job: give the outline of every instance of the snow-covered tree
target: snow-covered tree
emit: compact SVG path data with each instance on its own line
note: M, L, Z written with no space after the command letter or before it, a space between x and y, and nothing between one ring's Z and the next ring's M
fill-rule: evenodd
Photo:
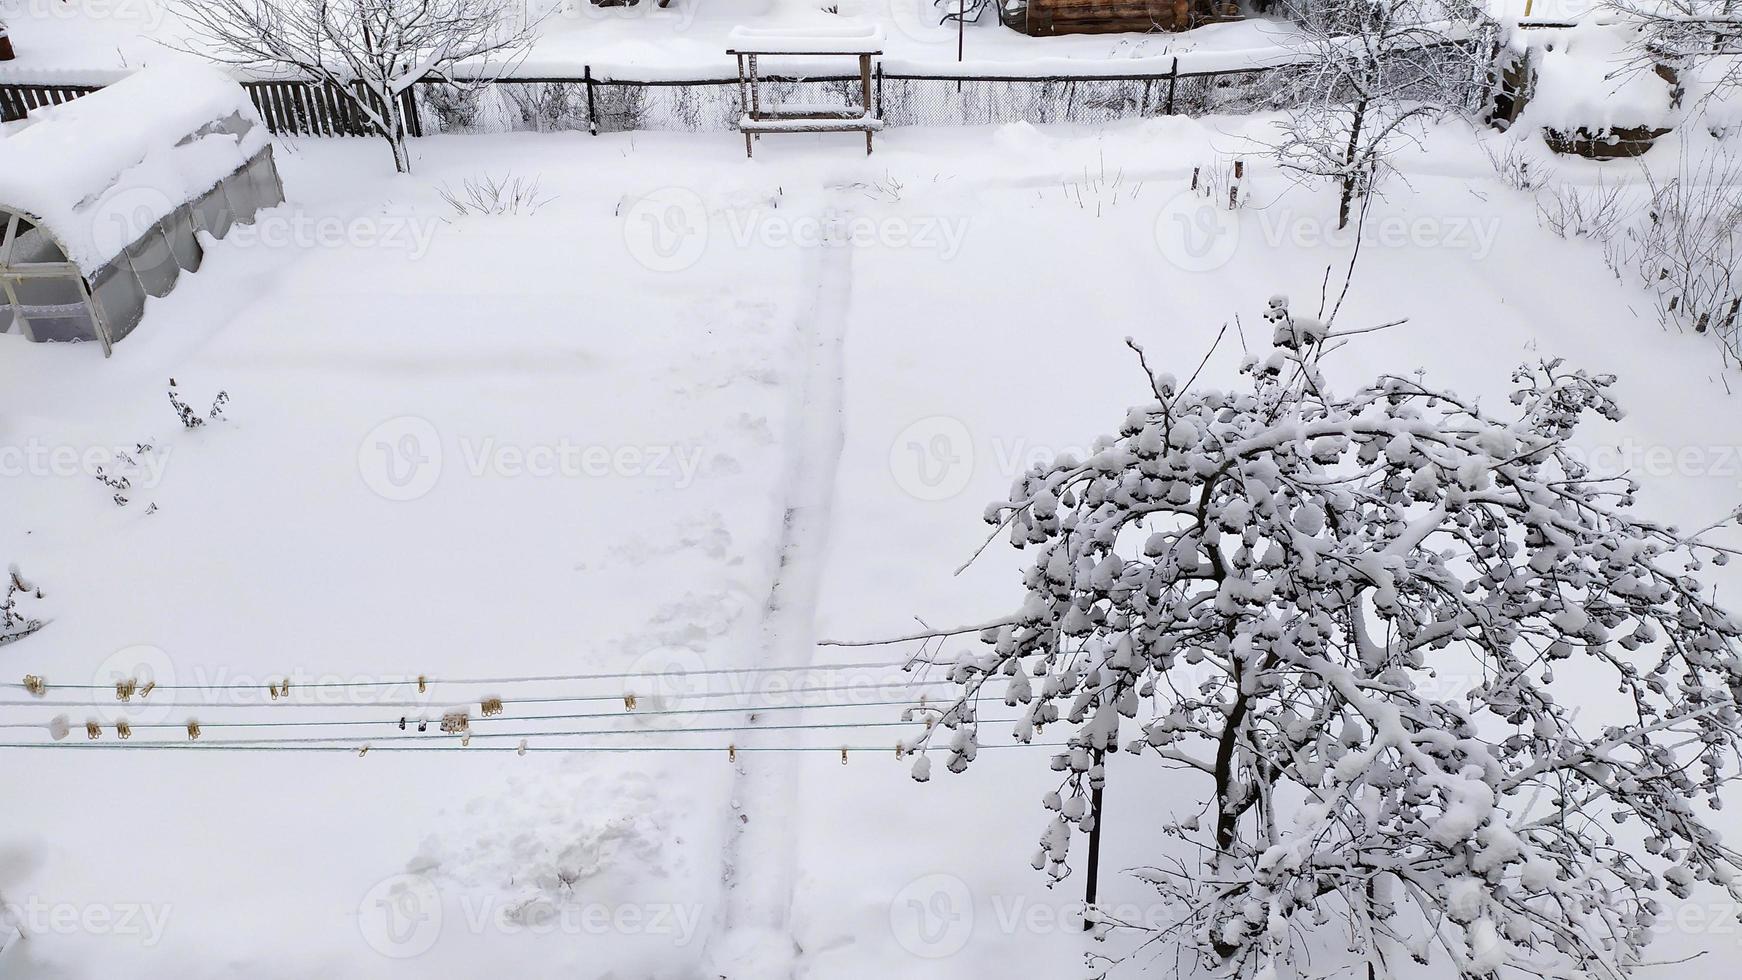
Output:
M951 661L959 698L933 706L930 726L904 743L926 780L933 751L959 772L976 759L982 703L1021 707L1013 737L1062 744L1051 765L1062 775L1033 865L1063 879L1073 834L1094 827L1093 793L1118 752L1176 769L1182 808L1150 826L1172 858L1137 870L1178 914L1154 939L1176 941L1223 976L1327 976L1327 943L1351 950L1375 977L1397 976L1406 960L1448 962L1463 976L1620 977L1638 962L1666 894L1680 896L1705 881L1742 900L1741 859L1703 818L1738 770L1741 621L1714 604L1693 573L1737 553L1711 537L1739 515L1694 532L1633 517L1634 483L1590 474L1568 442L1593 417L1620 419L1611 377L1572 370L1555 359L1516 371L1510 410L1501 415L1415 376L1384 375L1347 394L1334 393L1320 370L1323 356L1349 341L1275 297L1268 306L1275 350L1245 359L1237 389L1207 390L1151 374L1152 396L1083 459L1063 457L1025 473L985 517L1032 556L1018 612L977 629L982 644Z
M1300 63L1281 73L1279 97L1289 110L1269 148L1280 165L1300 175L1334 179L1340 187L1339 228L1347 226L1354 202L1376 184L1390 155L1428 119L1451 112L1472 109L1492 70L1492 40L1466 7L1461 10L1449 0L1284 0L1284 10L1296 24L1297 33L1282 40Z
M386 137L392 147L396 170L409 173L408 124L400 96L422 78L435 77L453 83L475 81L491 70L491 62L521 49L533 30L517 12L516 0L182 0L179 10L194 31L188 48L224 64L308 79L334 87ZM464 79L454 77L454 68L464 62L469 70Z

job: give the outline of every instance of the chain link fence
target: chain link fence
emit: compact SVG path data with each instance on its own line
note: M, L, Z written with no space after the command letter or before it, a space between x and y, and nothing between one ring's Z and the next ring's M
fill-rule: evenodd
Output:
M880 64L873 75L874 105L888 126L967 126L1017 123L1098 125L1120 120L1173 115L1197 116L1287 109L1312 93L1297 82L1301 66L1284 66L1214 72L1182 72L1177 58L1165 74L1037 77L885 72ZM491 80L455 85L430 79L407 92L413 134L581 131L600 133L635 131L734 132L744 104L736 77L650 80L599 77L586 67L578 77ZM246 82L270 130L278 135L367 135L372 128L332 93L304 82ZM762 76L764 102L858 105L861 82L856 75L801 78ZM0 113L10 120L30 110L78 97L96 89L0 82ZM1488 79L1472 79L1472 105L1485 95ZM1490 46L1490 39L1462 43Z
M891 126L970 126L1021 122L1095 125L1131 118L1247 112L1286 108L1285 67L1224 72L1080 77L1001 77L875 73L872 81L878 114ZM594 78L589 71L580 79L505 80L461 87L435 81L418 87L418 104L426 132L587 131L595 132L654 131L710 132L735 130L743 107L738 78L655 81ZM762 90L766 103L859 103L861 80L844 76L815 78L763 77Z

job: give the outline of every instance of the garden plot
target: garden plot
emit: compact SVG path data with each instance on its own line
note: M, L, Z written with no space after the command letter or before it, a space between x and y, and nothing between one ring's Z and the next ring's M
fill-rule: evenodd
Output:
M1277 291L1314 308L1328 268L1335 303L1350 249L1323 225L1335 202L1254 168L1233 214L1203 210L1187 192L1193 167L1216 174L1242 142L1208 123L1162 120L1100 132L1033 129L894 133L869 161L838 140L796 138L744 162L732 138L696 136L465 137L419 141L416 177L393 179L376 144L298 141L280 156L292 205L253 242L224 243L108 364L91 348L38 348L0 337L0 437L23 469L0 480L3 554L44 590L45 630L0 650L0 677L101 684L144 668L180 684L249 686L247 704L197 710L210 739L224 720L274 711L267 686L291 674L296 698L326 677L402 681L399 697L416 700L416 676L473 678L891 661L913 648L815 648L818 639L871 639L985 620L1017 602L1019 558L998 544L958 576L988 530L979 516L1024 466L1113 430L1145 384L1124 337L1143 343L1158 369L1227 386L1243 347L1266 344L1255 315ZM21 975L457 976L504 970L527 975L935 976L1066 975L1088 947L1071 916L1080 876L1051 891L1028 866L1051 782L1042 748L989 751L966 773L915 784L893 753L896 729L792 737L828 752L731 760L717 754L233 754L12 751L0 824L0 890L70 907L125 899L164 917L155 935L38 932L19 956ZM1742 497L1733 457L1742 429L1706 342L1662 333L1642 297L1612 280L1596 252L1538 229L1530 197L1497 183L1466 132L1444 131L1377 204L1340 324L1410 323L1368 336L1335 358L1334 382L1420 367L1465 392L1499 400L1515 362L1553 354L1618 374L1631 417L1603 434L1646 485L1642 507L1675 519L1714 519ZM1159 810L1195 804L1190 785L1121 758L1109 795L1102 895L1139 918L1151 908L1145 890L1114 872L1149 856L1143 830ZM439 189L505 166L553 199L530 215L444 216ZM64 446L134 455L126 491L32 453ZM114 741L115 693L101 689L76 708L7 709L2 720L98 716ZM124 712L179 726L201 695L167 686ZM199 414L225 390L224 421L184 430L164 398L168 378ZM827 721L892 722L900 709L870 704ZM1665 954L1713 948L1718 939L1684 928ZM517 691L482 682L462 687L459 704ZM667 735L661 744L719 745L719 739ZM621 681L576 687L620 697ZM1660 449L1694 451L1664 468Z
M297 203L266 216L252 234L212 248L206 268L148 314L158 328L105 364L94 346L35 347L4 337L4 551L43 592L44 631L0 651L7 673L80 684L149 677L163 689L122 705L111 688L75 707L34 707L18 740L47 738L38 723L65 714L81 741L85 719L129 720L139 741L198 718L206 740L235 737L225 722L271 719L268 688L290 679L287 702L330 704L324 718L431 717L482 698L524 696L525 686L463 685L420 694L415 679L629 671L649 662L724 668L750 662L777 552L798 286L795 270L752 250L717 253L676 281L644 267L623 247L619 199L581 169L545 175L535 216L446 216L436 187L468 178L513 146L451 143L416 182L382 180L378 146L330 142L281 154ZM124 899L167 909L169 921L145 962L131 937L32 936L25 970L203 975L243 968L251 975L380 974L418 933L384 937L359 931L359 905L378 883L414 864L449 898L439 955L458 974L493 967L540 975L563 963L618 964L637 975L681 973L701 955L716 907L727 763L684 756L487 757L203 755L33 754L8 760L8 776L36 788L6 795L3 888L66 903ZM587 911L595 904L667 908L668 918L609 948L540 929L506 957L488 939L537 918L538 904ZM222 390L224 420L185 430L164 396L170 378L202 417ZM403 680L387 689L321 689L319 683ZM92 459L131 485L119 491L94 477ZM384 697L426 708L351 706ZM488 896L489 908L454 903L457 894ZM594 924L563 919L586 941Z

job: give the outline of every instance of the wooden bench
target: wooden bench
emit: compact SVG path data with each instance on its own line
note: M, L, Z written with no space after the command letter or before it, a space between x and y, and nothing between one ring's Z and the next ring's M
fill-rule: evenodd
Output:
M735 28L728 37L732 45L727 52L736 58L743 107L738 127L744 135L747 155L753 157L754 141L762 135L785 133L864 132L867 155L873 151L873 137L884 125L872 103L871 58L882 53L882 35L876 28L868 26L838 30L782 31L742 27ZM852 57L857 60L861 85L860 105L796 103L762 105L761 57Z

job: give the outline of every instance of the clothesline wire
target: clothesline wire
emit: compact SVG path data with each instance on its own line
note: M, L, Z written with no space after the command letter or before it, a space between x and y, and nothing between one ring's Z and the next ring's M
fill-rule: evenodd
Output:
M605 718L631 719L649 717L718 714L756 714L764 712L799 710L833 710L857 708L903 707L944 711L954 701L942 701L928 704L906 699L815 704L770 704L736 705L727 707L647 710L629 709L607 712L596 712L484 716L473 721L488 723L515 721L548 721ZM200 722L202 729L394 726L416 722L436 722L440 718L405 718L272 721L268 720ZM186 728L187 722L129 722L130 728L137 730ZM0 729L32 729L48 727L49 722L2 722Z
M619 746L597 745L571 746L468 746L449 743L441 745L384 745L379 747L366 744L285 745L266 743L206 743L192 741L131 743L101 742L66 743L52 742L28 743L0 743L0 749L35 749L40 750L145 752L149 751L344 752L355 754L383 752L419 752L448 751L478 753L510 752L517 753L554 752L594 753L734 753L757 752L861 752L886 753L892 751L892 745L797 746ZM981 745L978 749L1043 748L1056 749L1071 748L1067 743L1040 743L1010 742Z
M690 677L861 670L908 670L915 666L932 666L926 661L904 660L879 663L846 663L735 668L714 668L699 670L639 671L558 675L534 675L488 678L453 678L410 675L392 680L295 682L293 677L289 679L295 687L320 689L390 687L411 684L490 685L646 678L669 676ZM155 685L154 690L257 690L270 684L270 680L260 683ZM114 688L115 684L79 684L51 683L45 679L40 686L44 690L105 690ZM22 682L0 682L0 688L27 690L31 687ZM272 679L285 680L284 675Z
M444 706L458 708L478 700L380 701L333 703L301 701L290 696L248 704L229 704L207 701L187 702L173 701L174 707L225 710L268 708L352 709L361 708L394 708L432 710ZM881 689L958 686L951 680L909 678L870 683L786 688L768 692L783 694L835 693ZM668 696L657 691L626 691L621 693L530 697L501 697L505 704L534 704L624 702L626 693L651 699ZM147 696L135 694L139 701L106 700L101 703L81 700L26 699L0 700L0 710L18 707L95 708L140 704L142 710L156 707ZM726 690L670 694L677 698L705 700L746 696L756 691ZM988 681L1008 680L1003 676L993 676ZM260 687L249 688L258 692Z
M206 744L319 744L339 742L355 747L365 744L389 744L397 742L456 740L466 737L475 740L592 737L633 737L701 734L747 733L786 731L838 731L898 728L929 729L919 721L896 721L892 722L860 722L714 726L635 730L609 729L589 729L562 731L524 731L498 732L480 731L395 735L370 739L345 739L335 736L300 736L273 738L214 740ZM1021 720L1014 718L980 720L977 724L1008 724Z

